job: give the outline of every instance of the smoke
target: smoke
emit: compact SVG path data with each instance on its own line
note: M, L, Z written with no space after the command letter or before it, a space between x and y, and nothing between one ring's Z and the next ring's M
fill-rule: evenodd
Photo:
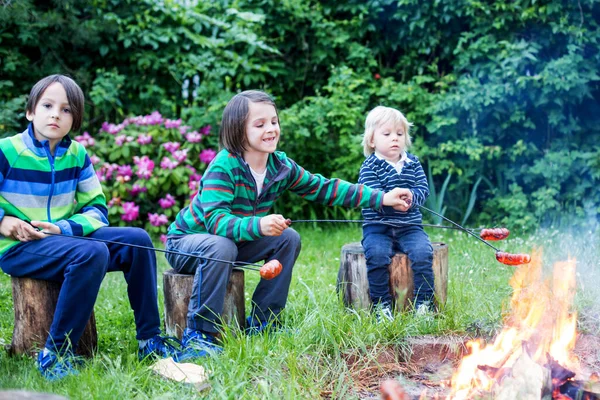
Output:
M600 229L598 229L598 222L596 218L592 218L583 224L579 223L576 227L565 227L558 229L549 228L538 231L532 239L532 243L542 244L545 272L550 273L554 263L558 261L564 261L568 259L576 259L576 269L577 291L575 303L579 317L579 331L586 333L600 334Z

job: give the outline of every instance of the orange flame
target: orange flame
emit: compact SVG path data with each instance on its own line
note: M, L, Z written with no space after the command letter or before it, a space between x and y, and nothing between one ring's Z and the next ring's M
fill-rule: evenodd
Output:
M452 390L448 399L469 399L485 392L489 392L497 381L490 372L482 371L478 366L489 366L498 375L510 369L515 361L523 352L523 343L526 343L527 352L536 363L543 365L547 363L548 354L563 366L575 371L579 370L578 362L572 353L576 338L576 314L571 310L575 289L575 259L554 264L552 279L543 279L542 272L541 251L533 251L531 263L518 268L510 281L514 291L510 304L510 312L505 319L505 326L493 343L486 345L480 339L467 343L471 353L464 357L452 380Z

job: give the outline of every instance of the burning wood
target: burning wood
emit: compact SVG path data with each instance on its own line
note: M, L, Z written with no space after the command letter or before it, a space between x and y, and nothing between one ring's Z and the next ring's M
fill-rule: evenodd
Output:
M575 378L580 370L578 360L573 357L572 352L576 337L576 315L571 308L575 290L575 259L555 264L552 279L544 279L542 275L541 252L534 252L530 266L518 268L510 281L514 290L510 313L505 320L505 327L492 343L486 345L481 341L469 342L470 354L464 358L452 379L452 391L448 399L471 399L483 395L491 395L496 399L541 399L544 395L558 400L574 399L600 399L600 395Z

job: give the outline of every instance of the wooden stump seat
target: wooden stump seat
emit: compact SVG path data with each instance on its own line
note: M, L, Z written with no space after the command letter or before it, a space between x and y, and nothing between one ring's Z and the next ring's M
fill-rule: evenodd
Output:
M31 354L44 347L53 318L62 283L27 278L11 277L14 308L14 325L12 342L9 350L10 354ZM94 313L93 312L80 339L76 350L76 354L87 357L91 357L97 348L97 333Z
M346 244L342 247L338 277L337 287L343 298L343 302L346 306L358 309L370 309L371 304L364 251L360 242ZM390 288L393 295L396 309L400 311L407 308L413 299L414 284L412 270L407 255L403 253L396 253L389 266L390 278ZM434 285L435 299L438 306L444 305L447 297L448 267L448 247L445 243L433 242L432 245L434 253L433 262L433 269L435 281Z
M180 340L187 325L187 317L188 305L192 290L194 275L177 273L173 268L163 273L164 308L165 312L165 333L170 336L177 336ZM222 316L223 322L226 324L233 325L237 324L241 329L245 327L244 270L234 268L228 284Z

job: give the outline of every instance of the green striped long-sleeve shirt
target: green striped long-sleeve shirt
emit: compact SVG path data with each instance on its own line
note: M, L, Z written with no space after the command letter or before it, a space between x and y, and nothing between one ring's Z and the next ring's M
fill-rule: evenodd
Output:
M39 142L35 137L31 123L27 130L20 134L0 139L0 220L6 216L13 216L25 221L37 220L51 222L59 226L63 234L84 236L108 224L106 200L90 159L84 147L67 136L56 146L55 155L51 155L48 141ZM22 243L11 238L0 236L0 257L12 247Z
M320 175L310 173L279 151L269 155L266 176L261 193L258 197L256 184L249 167L240 155L230 153L226 150L221 150L203 174L198 194L194 197L190 205L181 210L169 228L169 236L197 233L208 233L226 237L236 242L259 239L264 236L260 229L260 218L268 215L275 201L285 190L289 190L309 200L329 205L381 209L384 192L372 189L360 184L354 184L338 179L327 179Z

